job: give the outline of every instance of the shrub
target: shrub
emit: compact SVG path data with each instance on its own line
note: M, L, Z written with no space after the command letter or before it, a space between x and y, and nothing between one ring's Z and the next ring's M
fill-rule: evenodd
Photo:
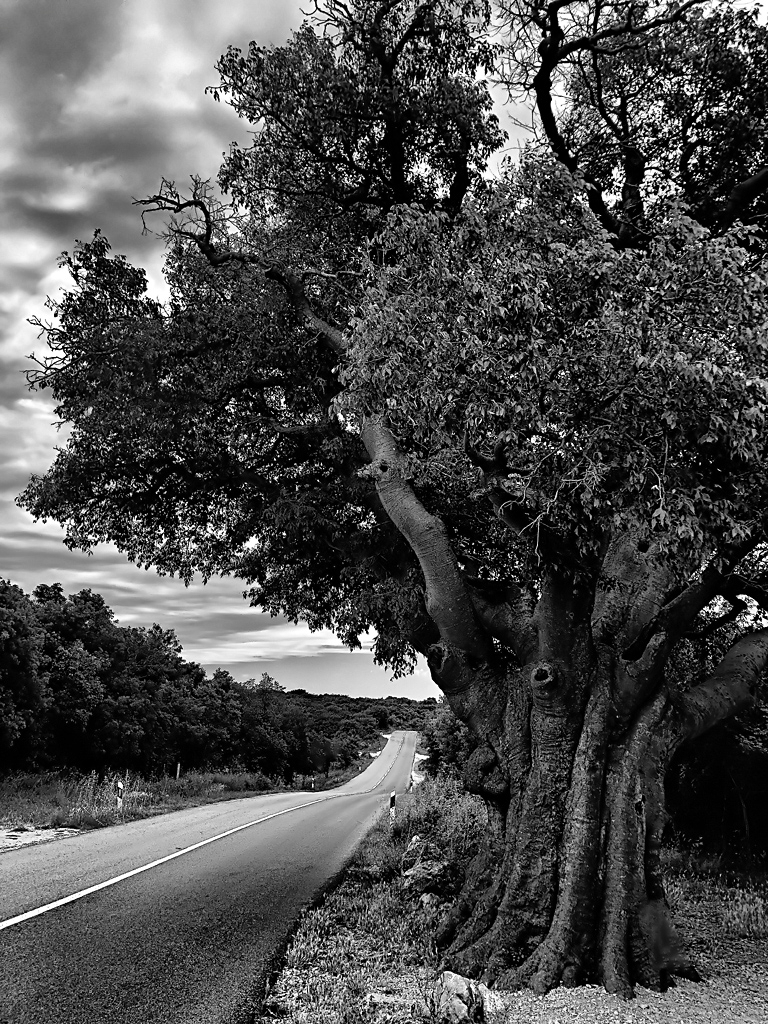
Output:
M725 930L742 938L764 939L768 937L768 897L750 887L729 889L724 893L722 921Z

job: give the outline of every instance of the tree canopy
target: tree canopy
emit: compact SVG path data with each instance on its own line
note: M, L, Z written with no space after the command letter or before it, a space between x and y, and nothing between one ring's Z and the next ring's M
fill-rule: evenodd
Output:
M65 523L69 545L85 547L110 539L135 561L184 576L230 573L246 581L254 604L337 632L351 646L373 628L376 657L403 673L422 652L454 711L479 741L465 766L465 781L488 802L489 840L439 938L455 968L503 984L529 984L538 990L597 976L612 991L628 994L635 981L657 987L694 968L682 954L659 956L657 936L667 928L659 852L665 820L662 781L679 746L752 703L768 658L766 608L766 313L764 210L767 192L765 32L756 15L719 4L665 2L325 0L285 46L227 51L215 92L256 128L249 148L232 147L215 186L195 179L186 193L170 181L141 203L144 218L166 217L168 301L164 306L147 297L145 278L97 234L63 259L74 280L43 329L52 352L31 375L32 385L50 390L71 433L50 472L32 481L20 501L35 514ZM505 144L491 91L534 104L536 131L520 158L487 167ZM689 643L725 628L731 647L683 674L671 670Z

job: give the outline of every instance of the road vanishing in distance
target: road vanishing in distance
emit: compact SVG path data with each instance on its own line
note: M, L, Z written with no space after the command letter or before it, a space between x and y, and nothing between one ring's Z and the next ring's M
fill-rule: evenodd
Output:
M252 1020L276 954L301 910L342 867L393 791L407 790L418 733L394 732L383 751L361 775L334 791L270 794L197 807L0 854L0 1024L242 1024ZM137 873L36 915L39 909L131 872Z

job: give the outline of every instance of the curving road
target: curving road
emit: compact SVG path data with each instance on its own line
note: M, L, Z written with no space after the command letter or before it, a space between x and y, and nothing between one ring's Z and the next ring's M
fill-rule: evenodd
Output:
M403 793L409 781L417 733L396 731L372 766L351 782L330 792L273 794L205 806L0 854L0 1024L213 1024L250 1021L276 953L300 910L344 864L393 789Z

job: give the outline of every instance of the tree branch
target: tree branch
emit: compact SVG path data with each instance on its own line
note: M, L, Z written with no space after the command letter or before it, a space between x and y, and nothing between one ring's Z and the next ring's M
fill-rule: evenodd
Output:
M734 644L708 679L683 695L679 710L684 723L684 734L686 739L691 739L705 732L721 721L752 705L755 699L755 688L768 663L768 629L761 629L742 638Z
M692 7L702 4L702 0L688 0L672 13L654 18L640 24L634 24L635 7L630 4L625 20L599 29L593 20L592 33L567 40L559 18L560 12L571 5L571 0L556 0L547 6L545 15L538 6L529 16L541 30L544 37L538 47L541 63L533 79L537 108L545 134L554 155L572 174L580 171L578 159L570 152L559 128L553 107L552 90L552 77L560 64L576 54L584 52L611 55L622 47L606 49L601 43L622 37L632 38L648 34L656 29L679 22ZM631 244L631 229L624 228L611 213L595 180L585 175L587 201L592 211L606 230L617 237L624 244ZM629 164L624 170L629 173L624 186L624 207L636 207L638 202L637 185L644 175L645 158L630 151L628 155Z
M535 603L531 595L516 586L509 586L503 599L492 600L488 594L484 592L482 581L472 581L468 586L470 596L477 618L490 635L512 650L519 665L523 666L534 660L538 653L538 636L533 617L535 609Z
M552 99L552 74L559 60L550 61L543 61L533 80L537 108L546 137L555 156L572 174L580 171L578 160L571 154L561 133L554 113ZM620 227L610 212L595 181L585 175L585 180L588 186L586 193L588 205L607 232L618 236Z
M624 657L629 660L639 658L653 635L663 632L676 641L688 631L698 615L714 597L724 592L724 587L731 593L731 587L726 582L731 576L736 565L758 545L758 539L751 539L733 548L724 556L711 560L701 573L700 577L667 602L655 617L624 652Z
M214 240L215 219L203 194L204 185L195 180L192 198L183 199L172 183L164 181L160 192L143 200L134 200L133 204L143 206L142 220L146 212L165 212L177 216L191 209L203 217L203 230L197 231L171 223L170 233L192 241L212 266L220 267L229 263L240 263L256 267L268 279L280 284L299 318L308 329L318 334L329 348L339 356L347 350L342 331L318 317L305 293L303 277L286 268L281 267L251 252L221 248Z
M736 185L730 194L722 216L723 227L729 227L743 214L746 209L754 200L768 191L768 167L764 167L750 177Z
M731 603L731 607L729 611L702 626L702 628L697 630L692 630L682 635L689 639L701 639L711 635L724 626L736 621L741 614L749 608L745 602L734 596L726 599Z
M361 436L372 463L378 492L383 506L392 521L409 544L417 557L425 580L425 595L427 612L437 625L441 636L450 646L479 661L488 661L492 650L475 619L474 609L442 521L427 511L416 496L410 483L405 462L394 437L380 413L367 418L363 425Z

